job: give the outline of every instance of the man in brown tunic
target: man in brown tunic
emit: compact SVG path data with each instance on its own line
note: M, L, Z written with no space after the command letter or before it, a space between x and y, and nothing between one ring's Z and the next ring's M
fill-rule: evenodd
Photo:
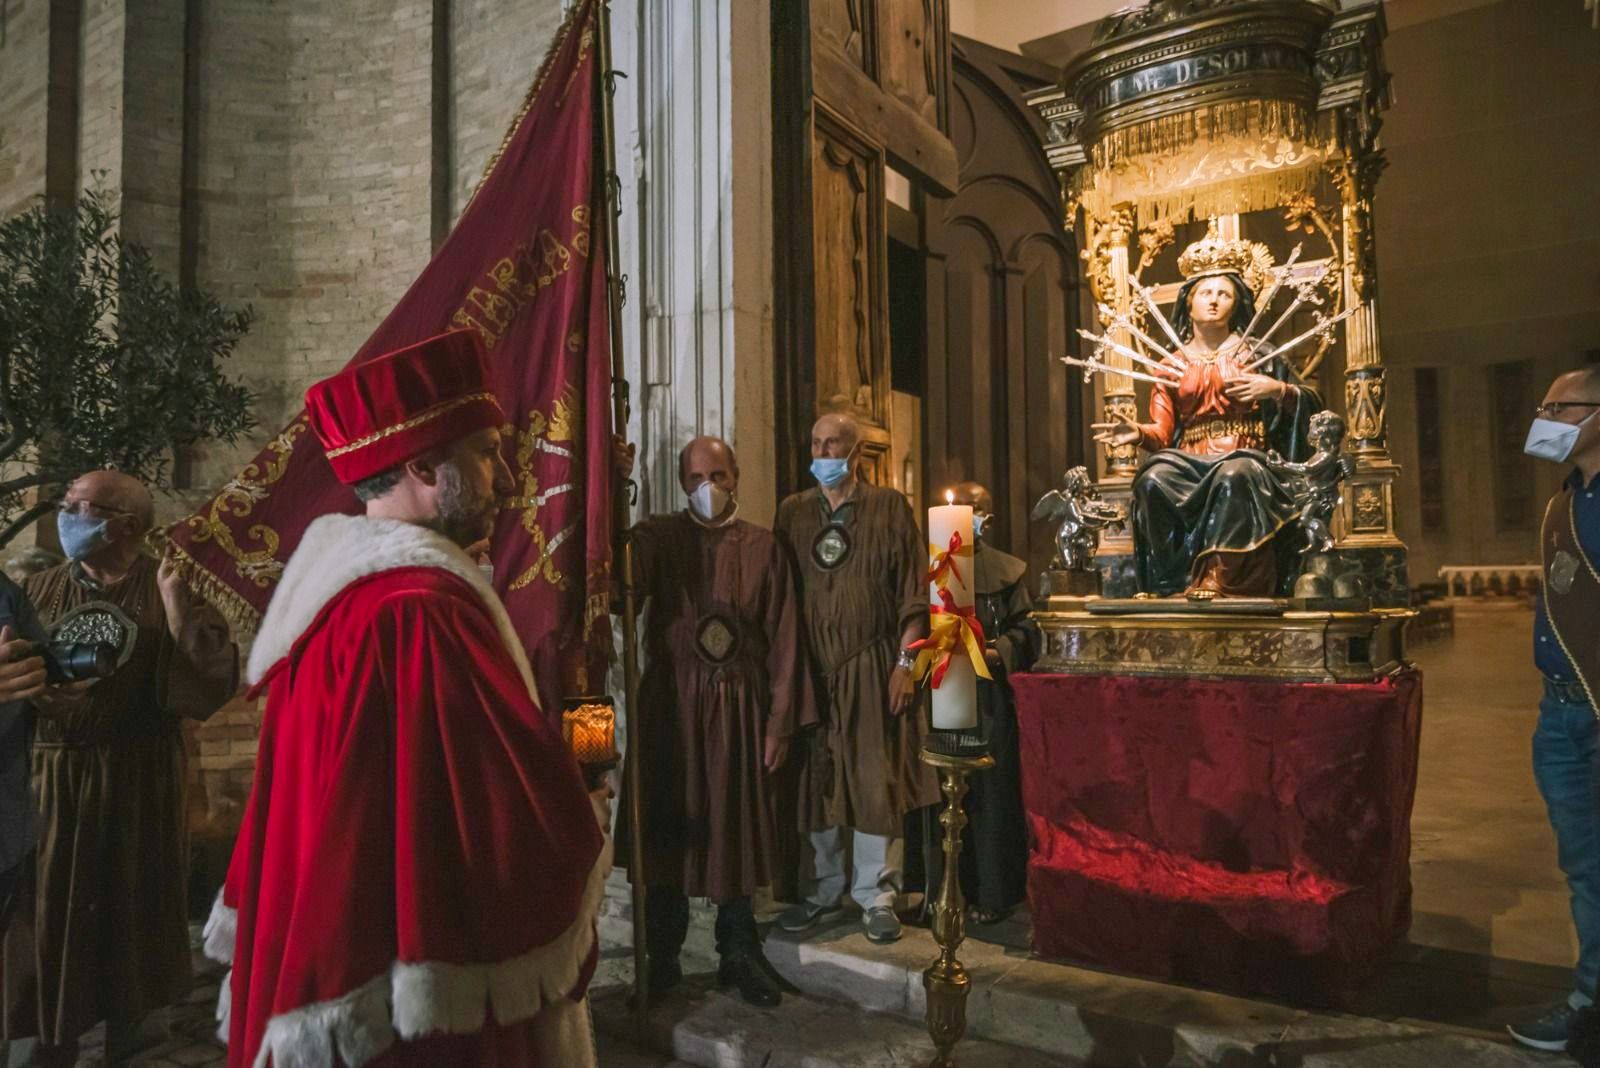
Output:
M763 954L751 907L751 892L772 882L774 871L774 773L784 764L794 730L815 720L808 675L802 662L799 609L790 562L771 532L738 518L738 466L732 449L718 438L692 440L680 455L680 481L689 501L685 512L648 519L633 531L637 588L649 608L644 644L647 660L640 691L645 876L648 885L646 923L652 995L663 993L681 980L678 957L687 932L689 895L718 902L716 930L720 985L737 988L751 1004L770 1006L780 1002L780 982Z
M803 931L837 913L846 882L844 828L851 831L854 877L848 892L863 911L868 938L878 942L894 941L902 931L894 910L901 886L904 815L937 799L937 783L931 769L918 758L926 724L913 711L915 690L902 649L927 631L926 541L903 495L859 481L853 467L859 447L859 428L849 415L829 414L818 420L811 434L812 470L819 487L790 496L779 506L775 532L797 561L808 648L818 673L822 727L814 735L802 777L802 821L815 853L815 873L802 903L779 919L784 930Z
M46 628L97 617L96 632L124 650L115 675L95 682L52 687L34 699L38 715L31 770L40 813L33 901L18 908L5 935L5 1038L39 1037L36 1059L41 1064L72 1064L80 1034L106 1019L108 1059L120 1062L138 1024L149 1012L185 994L190 976L187 928L184 769L179 717L206 718L227 700L236 686L236 655L224 622L212 609L194 603L171 561L159 564L140 553L141 539L153 523L153 504L147 489L134 478L115 472L93 472L77 480L66 493L59 522L69 561L31 578L25 586Z

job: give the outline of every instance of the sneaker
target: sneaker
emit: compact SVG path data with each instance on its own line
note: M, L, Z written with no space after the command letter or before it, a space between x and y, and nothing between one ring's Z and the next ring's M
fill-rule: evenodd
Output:
M1569 1000L1564 999L1550 1007L1538 1017L1531 1020L1507 1026L1507 1031L1516 1042L1533 1049L1555 1052L1565 1052L1568 1046L1569 1032L1573 1022L1580 1010L1572 1006Z
M811 929L820 924L837 918L842 914L842 910L837 904L829 905L820 905L810 902L803 902L782 914L776 923L782 930L792 933L800 933Z
M892 908L880 906L868 909L864 914L863 920L868 941L878 944L885 944L897 941L902 936L902 925Z

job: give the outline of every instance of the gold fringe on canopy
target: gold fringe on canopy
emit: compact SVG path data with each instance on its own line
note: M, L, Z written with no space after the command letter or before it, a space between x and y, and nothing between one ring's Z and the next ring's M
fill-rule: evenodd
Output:
M1253 99L1208 105L1109 131L1091 145L1090 164L1077 172L1074 181L1076 199L1095 216L1108 217L1114 206L1132 204L1143 225L1166 219L1178 223L1194 218L1273 209L1295 194L1326 192L1323 165L1338 154L1330 126L1301 105L1287 101Z

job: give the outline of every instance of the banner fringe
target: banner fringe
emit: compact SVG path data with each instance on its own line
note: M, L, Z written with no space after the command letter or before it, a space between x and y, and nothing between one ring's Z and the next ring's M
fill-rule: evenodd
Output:
M261 616L245 599L196 560L168 536L165 549L172 555L179 573L191 587L222 614L235 631L236 637L242 642L251 640L259 627Z

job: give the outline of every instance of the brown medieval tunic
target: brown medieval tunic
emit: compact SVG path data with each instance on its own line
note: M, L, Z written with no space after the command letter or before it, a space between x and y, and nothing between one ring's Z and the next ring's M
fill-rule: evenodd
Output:
M644 641L647 662L640 687L646 878L650 885L675 886L687 894L721 901L744 896L772 882L775 872L775 786L763 767L766 737L787 738L816 720L809 679L802 657L801 627L792 566L770 531L741 520L709 529L684 513L648 519L634 530L636 581L648 611Z
M104 591L85 581L72 563L35 575L25 586L46 628L88 601L111 602L139 627L132 655L115 675L94 684L81 704L58 715L39 715L31 771L40 813L34 902L17 910L6 933L4 958L6 1038L38 1035L51 1044L69 1044L103 1018L117 1028L130 1028L149 1012L186 994L190 978L183 754L179 717L204 719L228 700L236 684L236 654L223 619L207 606L194 606L180 647L169 635L154 561L142 557L124 579Z
M928 613L925 540L904 497L894 490L859 483L852 497L833 512L819 488L790 496L779 505L776 534L796 559L808 647L816 669L821 728L814 733L801 778L801 830L847 827L870 834L900 837L905 813L938 800L937 777L918 757L927 726L915 709L898 718L889 710L888 685L905 628Z

